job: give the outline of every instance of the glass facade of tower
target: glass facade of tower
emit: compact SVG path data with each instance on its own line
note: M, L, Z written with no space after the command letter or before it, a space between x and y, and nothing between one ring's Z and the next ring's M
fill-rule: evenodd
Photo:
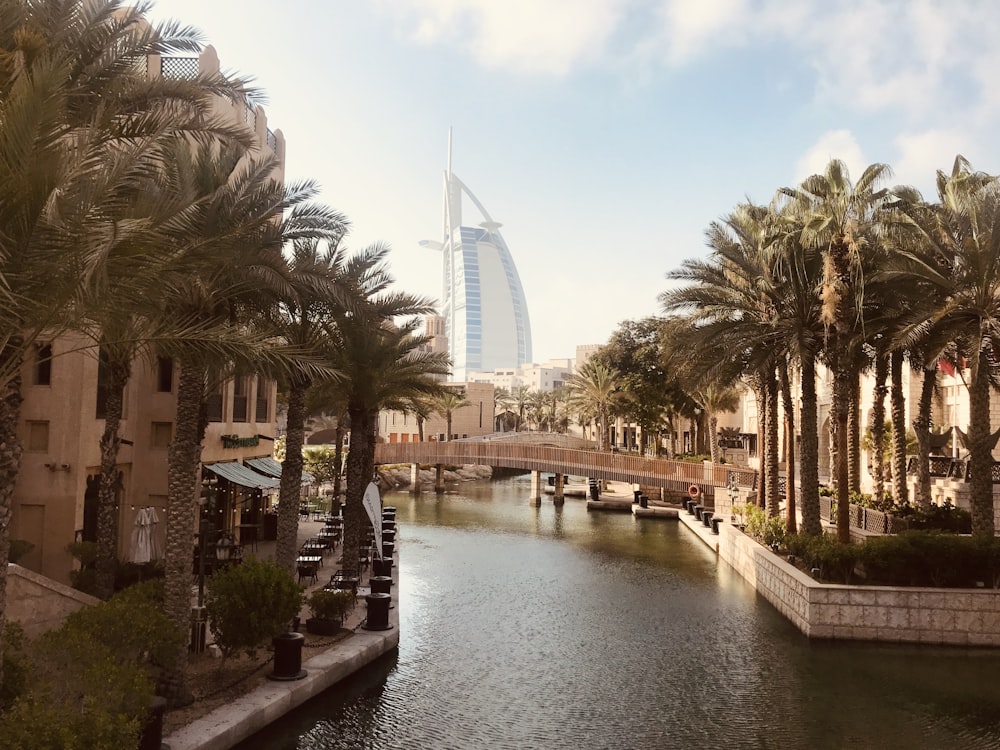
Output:
M500 225L489 217L482 205L455 175L446 172L445 238L441 246L443 257L443 289L441 314L445 317L454 381L464 381L468 372L518 366L532 362L530 323L523 290L514 261L499 230ZM461 200L464 194L473 202L485 221L477 227L463 225Z

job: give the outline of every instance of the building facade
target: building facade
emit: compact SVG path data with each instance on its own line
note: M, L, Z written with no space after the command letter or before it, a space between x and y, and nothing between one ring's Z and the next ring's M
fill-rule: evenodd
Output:
M463 383L449 383L445 386L461 392L469 403L455 410L452 415L451 435L447 435L447 421L445 415L433 413L426 418L423 425L423 437L425 441L442 441L478 437L492 433L495 409L494 390L492 384L467 382ZM379 439L389 443L420 442L420 426L414 413L384 409L379 415Z
M10 538L25 540L34 545L19 564L65 584L75 563L67 547L75 541L96 541L96 507L100 470L100 439L104 429L104 375L99 352L93 342L78 335L64 334L39 342L21 368L23 402L17 431L23 447L21 470L15 487ZM210 387L207 403L209 421L202 448L202 492L200 512L205 517L211 516L217 530L229 532L237 542L248 542L263 525L269 494L276 492L278 480L250 467L252 461L272 457L275 432L276 383L263 377L249 374L227 379ZM159 520L151 532L162 550L167 492L168 447L173 439L178 370L171 359L159 358L152 362L137 360L125 392L123 417L119 432L122 442L118 457L118 556L125 561L131 559L131 536L142 511L148 520L150 508ZM256 133L257 149L269 149L283 162L285 143L280 131L270 130L262 107L219 100L216 110L244 123ZM191 77L200 72L220 70L216 51L208 46L198 57L149 57L146 68L150 76ZM283 179L280 167L274 178Z
M466 380L468 372L519 366L532 361L531 332L528 311L521 282L511 254L500 232L501 224L493 220L483 205L451 170L451 137L449 132L448 165L444 177L444 229L442 242L425 241L420 244L440 251L442 255L442 286L441 313L445 320L449 351L453 362L452 379L457 382ZM468 198L480 215L481 222L473 227L463 222L463 196Z

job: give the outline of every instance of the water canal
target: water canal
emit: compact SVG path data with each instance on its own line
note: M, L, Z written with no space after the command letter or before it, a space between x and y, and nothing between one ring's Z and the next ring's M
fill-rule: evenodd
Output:
M527 476L499 481L469 483L444 496L391 493L384 501L397 507L401 562L401 640L399 650L291 714L239 747L284 750L329 749L603 748L1000 748L1000 653L993 651L809 642L680 524L619 514L587 512L583 499L569 498L561 509L546 499L539 509L529 505Z

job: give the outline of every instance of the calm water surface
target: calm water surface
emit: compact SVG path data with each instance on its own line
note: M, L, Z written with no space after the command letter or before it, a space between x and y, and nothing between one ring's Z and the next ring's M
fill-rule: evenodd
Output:
M634 518L629 514L587 513L583 499L569 498L561 509L547 499L539 509L528 503L528 478L469 483L446 495L390 493L384 503L396 506L400 560L400 649L293 713L240 748L312 749L627 748L1000 748L1000 654L993 651L810 643L679 523Z

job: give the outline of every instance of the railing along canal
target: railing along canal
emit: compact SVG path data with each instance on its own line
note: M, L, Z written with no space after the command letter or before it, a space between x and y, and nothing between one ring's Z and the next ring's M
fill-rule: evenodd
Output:
M476 464L561 473L566 475L595 477L613 481L647 484L682 490L695 483L707 495L714 496L715 488L725 488L733 474L739 487L753 487L756 470L731 465L677 461L623 453L527 445L504 441L452 441L440 442L377 444L374 461L378 464Z

